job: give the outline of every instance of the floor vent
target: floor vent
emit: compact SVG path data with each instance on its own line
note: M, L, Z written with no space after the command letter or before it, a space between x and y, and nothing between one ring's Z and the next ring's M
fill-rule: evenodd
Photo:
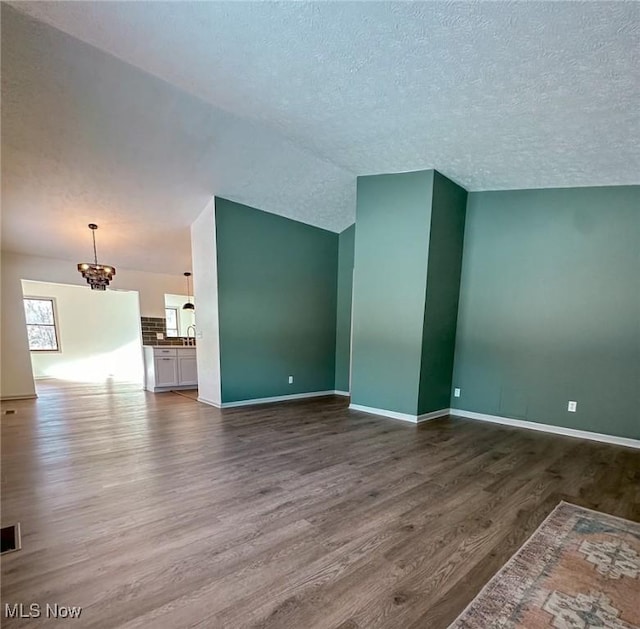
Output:
M19 550L21 549L21 544L20 525L18 522L17 524L1 528L1 554L3 554Z
M7 415L16 414L16 410L14 409L8 409L3 411L2 410L2 414Z

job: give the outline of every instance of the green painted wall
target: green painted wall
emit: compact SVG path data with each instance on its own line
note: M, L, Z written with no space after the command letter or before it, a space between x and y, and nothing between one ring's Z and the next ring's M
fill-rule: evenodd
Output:
M338 256L337 300L336 323L336 350L335 373L335 389L339 391L349 391L350 350L353 277L354 260L355 224L345 230L339 235Z
M359 177L357 183L357 199L353 301L353 342L351 403L415 415L417 411L427 272L427 261L433 178L433 170L408 173Z
M418 403L418 414L449 408L451 392L461 269L467 196L467 191L436 171L434 175L428 261L426 301L424 316L420 381Z
M335 373L337 273L339 235L226 200L216 198L216 223L221 380L222 402L226 402L334 389ZM294 375L294 384L288 385L289 374Z
M468 202L454 376L454 386L462 388L461 398L451 398L451 405L461 409L638 439L640 432L640 186L512 191L470 193ZM578 401L577 413L566 412L569 399Z

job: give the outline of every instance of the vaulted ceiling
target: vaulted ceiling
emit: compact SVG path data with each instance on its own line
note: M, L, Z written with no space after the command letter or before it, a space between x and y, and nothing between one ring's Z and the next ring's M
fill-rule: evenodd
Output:
M470 190L640 183L640 4L631 2L514 2L484 3L422 2L21 2L2 7L2 68L3 248L71 259L87 257L89 245L88 221L99 222L98 245L106 260L118 266L178 273L189 266L189 225L213 193L338 232L355 219L355 175L436 168Z

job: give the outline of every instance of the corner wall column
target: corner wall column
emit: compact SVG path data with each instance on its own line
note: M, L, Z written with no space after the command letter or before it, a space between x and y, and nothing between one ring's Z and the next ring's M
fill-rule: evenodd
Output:
M466 191L434 170L358 177L357 197L353 310L352 408L412 421L432 418L448 412L454 351L466 202Z

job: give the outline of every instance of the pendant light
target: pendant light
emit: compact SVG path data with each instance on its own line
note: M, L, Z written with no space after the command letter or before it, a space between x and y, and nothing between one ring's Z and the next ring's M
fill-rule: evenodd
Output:
M114 266L98 264L97 256L95 232L98 228L98 225L92 223L87 226L92 232L94 256L94 263L79 263L76 268L82 275L90 286L92 290L98 290L105 291L111 280L116 273Z
M189 272L185 272L184 275L187 281L187 290L188 302L183 305L182 310L195 310L195 306L191 301L190 279L191 273Z

